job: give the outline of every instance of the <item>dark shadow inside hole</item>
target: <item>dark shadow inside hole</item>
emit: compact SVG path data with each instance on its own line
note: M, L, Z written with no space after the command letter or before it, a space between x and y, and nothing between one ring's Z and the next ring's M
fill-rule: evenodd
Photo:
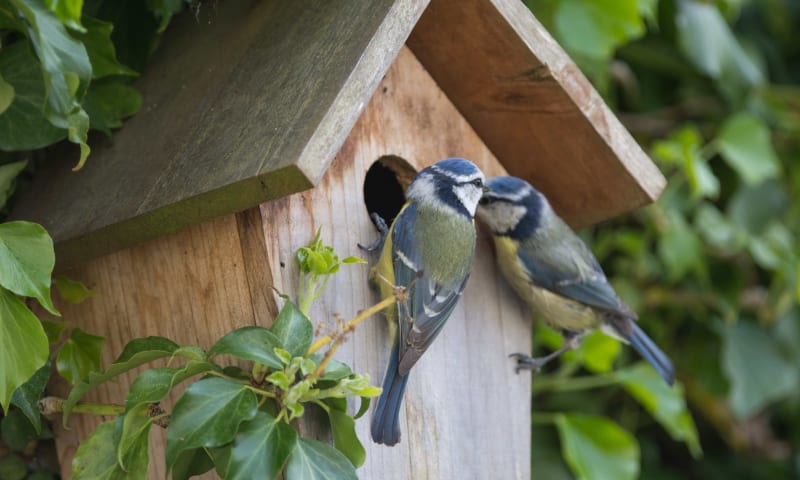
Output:
M364 182L364 201L369 214L376 213L384 219L389 226L401 209L405 201L405 191L417 172L407 161L397 155L386 155L377 159L367 171Z

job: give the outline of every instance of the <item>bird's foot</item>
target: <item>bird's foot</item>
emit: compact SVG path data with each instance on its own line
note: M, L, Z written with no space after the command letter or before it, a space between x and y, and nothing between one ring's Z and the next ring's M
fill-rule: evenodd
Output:
M521 370L530 370L535 372L539 372L543 366L568 351L576 348L580 345L582 336L578 334L572 335L565 335L563 343L561 348L543 357L532 357L528 355L520 353L514 353L508 356L517 360L517 364L515 370L517 374Z
M368 252L372 252L381 248L388 234L388 227L386 222L378 213L374 212L370 215L379 233L379 239L368 245L363 245L359 243L356 245L362 250Z

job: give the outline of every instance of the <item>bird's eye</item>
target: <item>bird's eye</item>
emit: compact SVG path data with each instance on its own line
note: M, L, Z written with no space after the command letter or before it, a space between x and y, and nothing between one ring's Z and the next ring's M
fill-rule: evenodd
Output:
M483 187L483 181L479 178L469 182L476 187L481 188Z

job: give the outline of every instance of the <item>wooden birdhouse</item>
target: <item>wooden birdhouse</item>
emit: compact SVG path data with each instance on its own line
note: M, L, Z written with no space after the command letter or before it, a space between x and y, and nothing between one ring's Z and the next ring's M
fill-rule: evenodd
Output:
M138 86L145 100L141 111L109 140L93 144L93 152L83 171L71 173L72 157L45 166L12 217L42 223L56 241L57 269L89 285L97 294L80 305L60 307L65 321L107 339L104 362L111 363L128 340L154 334L206 348L228 331L247 325L269 326L283 301L275 292L295 293L298 273L293 254L321 229L322 238L342 254L376 259L356 248L377 238L369 211L390 212L403 203L403 189L417 169L454 155L474 161L488 177L508 173L527 179L548 196L556 209L574 226L585 226L654 201L666 182L573 63L519 0L381 0L369 2L230 1L175 19ZM530 478L530 375L516 374L509 353L530 351L531 314L518 302L497 272L487 235L479 233L480 241L468 288L446 327L412 372L401 417L403 438L393 449L370 442L368 419L359 420L356 428L368 452L358 476L373 479ZM351 266L338 272L311 311L314 321L350 316L380 300L367 284L368 266ZM390 352L385 321L369 320L360 325L336 355L379 386ZM69 430L57 431L58 453L66 476L77 445L100 420L73 414ZM151 478L164 478L164 435L156 432L151 442ZM128 384L105 384L87 399L122 404ZM304 426L329 440L324 423Z

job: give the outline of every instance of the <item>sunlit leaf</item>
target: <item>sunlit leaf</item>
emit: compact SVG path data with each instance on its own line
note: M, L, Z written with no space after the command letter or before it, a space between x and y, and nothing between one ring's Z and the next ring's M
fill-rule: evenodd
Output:
M598 416L579 414L557 414L556 425L561 439L563 456L578 480L632 480L637 478L639 471L639 447L632 435L607 418Z
M559 37L567 50L591 57L604 59L609 58L615 49L622 44L640 36L644 33L644 25L640 14L637 0L562 0L558 5L554 20L559 33Z
M154 421L154 418L148 415L149 405L145 404L139 404L134 408L126 412L122 417L122 422L116 455L117 461L120 467L126 471L137 468L133 463L142 461L142 452L148 453L150 428ZM143 462L147 463L147 457Z
M612 370L614 361L618 356L621 350L620 342L617 340L598 331L596 331L582 337L579 355L582 363L589 370L596 373L604 373Z
M7 290L0 288L0 366L0 405L4 411L8 410L12 395L16 389L27 382L47 361L49 352L47 338L39 320L28 308L20 298Z
M165 367L148 369L141 373L130 386L126 398L125 406L127 412L140 404L146 404L159 402L167 396L174 386L195 375L215 369L212 364L204 361L190 361L181 367L173 368Z
M118 463L116 454L119 438L116 422L110 421L101 424L85 439L81 442L72 461L72 480L104 480L108 479L131 480L143 480L147 477L148 455L146 446L142 441L138 444L136 449L130 452L130 467L128 471L124 471Z
M87 288L84 284L79 281L71 279L64 275L57 275L53 277L53 282L60 296L69 303L77 304L94 295L94 292Z
M701 456L702 452L697 431L694 422L686 404L682 387L679 383L671 387L666 384L654 368L644 363L640 363L635 366L616 372L615 376L621 381L623 386L670 434L673 439L685 442L695 459Z
M243 327L228 333L215 343L208 353L212 355L228 354L240 359L254 361L276 369L283 369L283 364L280 359L274 352L275 347L282 348L281 340L272 332L265 328L252 326L250 327Z
M36 298L42 306L55 315L59 314L52 302L50 295L51 276L55 261L52 239L43 227L35 223L23 221L14 221L0 224L0 263L3 267L0 271L0 285L5 288L19 295Z
M81 23L81 13L83 4L83 0L45 0L46 6L57 16L59 20L67 26L78 31L83 31L84 29Z
M306 316L301 312L293 302L287 300L278 315L273 324L269 329L277 338L283 349L289 352L292 357L304 356L313 340L313 326Z

